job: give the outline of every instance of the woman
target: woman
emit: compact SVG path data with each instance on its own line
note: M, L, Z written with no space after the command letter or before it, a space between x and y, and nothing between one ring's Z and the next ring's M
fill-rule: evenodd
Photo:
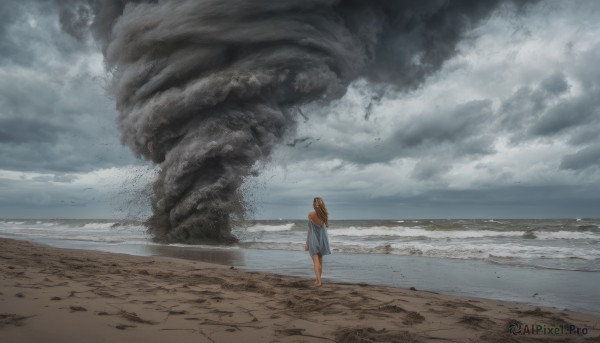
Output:
M313 206L314 210L308 214L308 226L309 226L305 248L309 253L313 261L316 280L315 285L319 287L322 285L321 279L322 269L322 261L323 255L331 254L326 227L329 227L328 220L328 212L326 207L322 198L316 197L313 201Z

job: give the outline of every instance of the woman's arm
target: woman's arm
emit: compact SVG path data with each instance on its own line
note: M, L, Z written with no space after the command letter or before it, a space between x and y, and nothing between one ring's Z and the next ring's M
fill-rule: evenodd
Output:
M308 225L307 236L304 249L306 251L308 251L308 242L310 234L310 224ZM309 212L308 219L310 222L310 214Z

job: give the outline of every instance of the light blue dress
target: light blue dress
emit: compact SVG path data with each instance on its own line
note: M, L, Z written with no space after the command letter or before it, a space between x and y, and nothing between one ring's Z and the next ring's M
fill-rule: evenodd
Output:
M309 228L307 236L307 243L309 253L311 256L319 253L322 255L327 255L331 253L327 231L324 224L320 227L315 224L309 220L308 222Z

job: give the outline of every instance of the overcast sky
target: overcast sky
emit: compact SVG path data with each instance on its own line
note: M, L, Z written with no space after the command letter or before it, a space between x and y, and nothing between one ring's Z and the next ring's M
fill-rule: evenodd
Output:
M519 18L502 10L471 32L459 46L459 52L417 90L402 93L360 80L352 84L345 97L325 107L313 104L303 107L297 130L278 148L260 176L248 180L244 188L255 218L304 218L314 196L323 196L335 219L600 217L600 21L600 3L594 0L558 1L541 1ZM106 75L100 50L91 40L78 41L60 29L58 12L49 1L0 2L0 218L120 218L148 214L145 187L155 174L151 164L137 159L120 143L115 106L105 90Z

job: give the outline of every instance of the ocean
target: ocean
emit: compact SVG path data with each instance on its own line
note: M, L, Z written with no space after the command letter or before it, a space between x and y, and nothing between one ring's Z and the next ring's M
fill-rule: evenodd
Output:
M583 219L457 220L366 220L332 221L328 232L333 254L324 258L324 280L379 284L420 289L457 295L522 302L600 314L600 219ZM102 220L18 220L2 219L0 223L0 237L27 240L64 248L90 249L147 256L161 255L230 265L249 270L312 277L312 262L304 250L307 228L306 220L287 220L253 221L232 230L240 242L232 246L161 244L153 242L142 223L134 221Z

